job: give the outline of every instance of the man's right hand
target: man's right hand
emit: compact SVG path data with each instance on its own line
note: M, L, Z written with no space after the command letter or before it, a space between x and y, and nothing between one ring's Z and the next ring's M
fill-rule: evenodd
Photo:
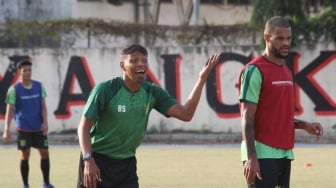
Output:
M8 131L4 131L3 134L3 140L4 144L6 144L10 142L10 132Z
M84 184L86 188L96 188L97 186L97 181L101 181L100 171L95 162L93 158L92 157L89 159L84 161L85 165L84 170Z
M260 169L258 160L256 156L254 157L252 157L247 160L244 165L244 175L246 179L248 185L254 185L257 178L260 180L262 179L260 172Z

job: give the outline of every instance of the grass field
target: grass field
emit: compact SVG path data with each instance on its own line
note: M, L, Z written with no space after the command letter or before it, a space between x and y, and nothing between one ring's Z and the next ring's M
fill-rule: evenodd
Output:
M246 187L242 172L242 164L240 161L240 151L238 147L204 146L150 146L144 145L139 148L137 153L138 165L138 173L141 188L235 188ZM333 164L336 154L336 146L320 146L296 147L295 152L296 159L292 164L291 188L314 188L318 187L323 188L336 187L336 165ZM51 160L51 182L58 188L72 188L76 187L77 173L79 154L79 148L75 146L73 147L66 147L50 146ZM19 162L18 153L15 146L0 148L1 169L0 172L0 188L18 188L22 187L21 178L19 172ZM42 176L40 171L38 154L36 150L32 150L30 162L30 174L29 179L31 188L36 188L41 187ZM310 162L313 166L309 167L303 166L306 162Z

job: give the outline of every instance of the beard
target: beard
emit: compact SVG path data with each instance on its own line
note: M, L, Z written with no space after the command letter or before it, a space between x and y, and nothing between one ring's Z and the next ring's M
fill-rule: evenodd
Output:
M289 53L283 54L281 52L281 48L277 49L273 47L270 49L270 50L273 55L278 58L282 59L286 59L288 57Z

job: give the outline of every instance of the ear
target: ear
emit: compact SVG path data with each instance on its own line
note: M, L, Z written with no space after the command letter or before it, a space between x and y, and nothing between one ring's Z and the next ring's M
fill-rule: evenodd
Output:
M269 41L270 39L270 35L268 34L264 34L263 37L265 41Z
M120 61L120 68L123 70L125 70L124 63L123 61Z

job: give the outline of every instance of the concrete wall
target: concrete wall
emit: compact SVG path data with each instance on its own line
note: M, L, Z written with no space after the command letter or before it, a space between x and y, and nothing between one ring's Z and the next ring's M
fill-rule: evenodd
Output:
M0 0L1 4L0 9L0 22L10 19L29 20L43 20L54 19L77 18L97 18L118 20L128 22L135 22L135 11L134 4L129 2L125 2L120 6L116 6L109 4L104 0L100 1L88 1L66 0L9 0L11 1ZM200 4L199 11L198 23L203 24L205 20L209 24L233 24L237 23L248 22L251 15L252 8L245 6L235 6L212 4ZM178 7L172 3L161 3L158 24L165 25L180 25L183 20L183 14L187 14L178 11ZM140 5L139 10L139 22L142 23L146 22L144 7ZM154 15L154 0L148 0L149 4L147 9L150 14ZM181 1L184 3L182 6L184 10L187 9L187 5L188 1ZM191 24L195 24L196 20L191 20Z
M199 7L199 12L198 23L202 25L205 21L209 24L227 24L229 25L239 23L245 23L249 21L252 12L252 8L248 6L235 6L220 4L201 4ZM134 22L134 7L133 3L126 2L121 6L114 6L106 3L104 1L100 2L78 2L75 6L75 11L74 18L96 18L109 19L120 20L128 22ZM173 3L161 3L160 12L158 20L158 24L163 25L180 25L183 20L183 13L179 12L177 6ZM146 22L145 19L144 7L142 5L139 10L139 22L143 23ZM153 16L153 11L154 9L153 4L154 4L153 0L149 0L149 5L148 9ZM188 2L184 0L182 5L184 10L186 10ZM191 25L197 23L193 18L190 23Z
M202 131L227 132L240 132L240 120L237 105L238 97L235 85L240 68L250 59L251 55L259 55L252 49L247 51L238 47L227 49L216 46L205 47L179 47L149 48L150 76L151 80L167 89L182 102L185 102L197 79L199 71L210 55L216 52L222 52L222 61L218 66L204 88L200 103L192 121L187 123L160 115L154 110L151 115L148 129L163 131L178 129ZM59 131L73 129L77 127L85 100L90 89L97 83L122 74L119 65L119 54L120 48L110 48L106 49L0 49L0 85L1 91L0 100L4 102L4 97L9 85L15 81L15 70L11 68L21 58L28 56L33 59L33 78L42 81L48 93L47 103L48 109L48 118L50 126L50 131ZM336 90L334 82L336 78L335 74L336 66L336 51L332 46L319 46L315 49L301 48L292 51L288 63L295 73L297 84L297 118L322 122L327 131L331 130L331 126L336 123ZM0 130L3 130L5 104L1 101Z
M59 0L55 1L49 0L12 0L8 1L4 0L1 0L0 13L0 22L3 22L9 19L20 20L40 20L57 19L61 19L68 18L72 17L74 10L73 10L76 5L76 0Z

